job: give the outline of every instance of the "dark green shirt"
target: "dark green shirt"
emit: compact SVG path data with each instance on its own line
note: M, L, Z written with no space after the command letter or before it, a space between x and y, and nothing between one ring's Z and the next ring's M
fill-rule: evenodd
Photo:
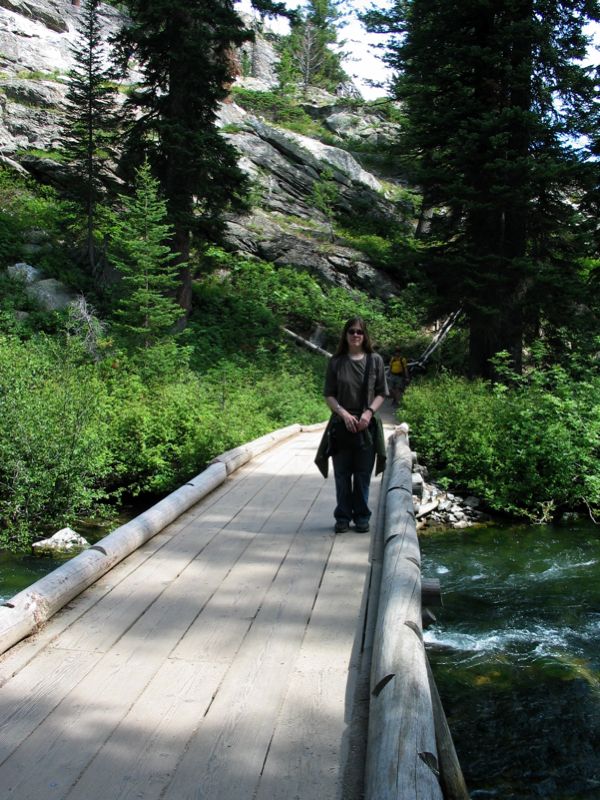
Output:
M333 396L344 409L357 416L361 414L365 407L370 406L374 398L379 395L386 396L388 393L383 358L378 354L374 352L371 356L371 366L369 376L369 384L366 404L363 403L363 389L364 373L366 365L366 353L361 360L353 360L347 355L332 357L329 361L325 380L324 393L325 397Z

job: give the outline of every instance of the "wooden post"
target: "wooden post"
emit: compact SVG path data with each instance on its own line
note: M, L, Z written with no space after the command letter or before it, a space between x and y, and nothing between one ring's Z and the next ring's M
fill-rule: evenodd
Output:
M428 659L427 660L427 667L434 712L436 738L440 767L440 776L444 793L444 800L469 800L469 794L456 752L447 720Z
M421 599L423 607L433 605L439 607L443 605L442 601L440 581L436 578L421 578Z
M71 0L71 5L75 7L80 7L80 0Z
M421 590L420 555L412 497L412 457L405 432L398 430L392 437L389 480L385 500L385 519L383 536L384 552L377 623L375 635L371 676L371 699L365 781L365 800L444 800L440 783L433 709L421 624Z

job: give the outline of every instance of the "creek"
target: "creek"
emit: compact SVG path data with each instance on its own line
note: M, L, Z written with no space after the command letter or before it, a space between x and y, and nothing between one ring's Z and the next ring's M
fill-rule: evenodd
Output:
M73 554L56 555L25 553L14 553L4 550L0 550L0 603L3 603L71 558ZM124 505L117 514L108 521L99 521L89 520L76 526L78 531L90 544L94 544L113 530L144 511L148 506L148 500L135 505Z
M435 610L437 622L425 631L425 639L436 680L471 797L522 800L541 797L551 800L600 800L600 528L581 520L554 526L505 526L422 535L422 575L441 579L443 607Z

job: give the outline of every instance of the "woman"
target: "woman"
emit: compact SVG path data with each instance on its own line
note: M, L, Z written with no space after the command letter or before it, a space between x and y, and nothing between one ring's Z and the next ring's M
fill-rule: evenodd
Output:
M375 414L382 404L387 393L384 362L380 355L374 353L365 322L361 317L353 317L345 323L336 353L330 360L326 375L324 393L327 403L333 414L328 430L329 450L333 460L337 504L334 512L336 533L347 532L353 520L356 532L363 533L368 532L371 513L368 505L370 481L375 459L378 434L382 436L381 425L375 421Z

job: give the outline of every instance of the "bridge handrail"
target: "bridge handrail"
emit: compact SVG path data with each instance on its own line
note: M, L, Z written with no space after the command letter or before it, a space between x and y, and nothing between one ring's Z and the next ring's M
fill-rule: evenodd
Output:
M303 426L296 424L277 430L216 457L206 469L143 513L113 531L101 540L17 594L0 606L0 654L33 632L61 608L135 550L167 526L188 509L224 482L228 475L254 457L282 441L304 430L319 426Z
M444 729L445 719L429 667L422 634L421 561L412 496L412 455L408 440L408 427L404 424L396 429L390 440L383 524L381 579L371 667L370 703L364 800L465 800L469 797L448 731Z

